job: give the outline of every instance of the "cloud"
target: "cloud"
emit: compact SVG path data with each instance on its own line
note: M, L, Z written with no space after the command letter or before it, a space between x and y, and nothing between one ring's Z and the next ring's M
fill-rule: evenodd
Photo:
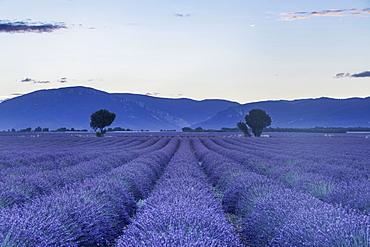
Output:
M354 74L352 74L351 77L370 77L370 71L365 71L360 73Z
M19 21L0 20L0 32L7 33L27 33L32 32L37 33L52 32L59 29L63 29L68 28L62 23L56 23L54 24L41 22Z
M64 77L59 80L57 81L61 83L66 83L67 82L67 78Z
M93 78L92 79L88 79L88 82L98 81L99 82L103 82L104 80L103 79Z
M370 8L362 9L364 10L359 10L355 8L351 9L343 9L335 10L337 9L308 12L301 12L281 13L280 16L283 16L279 19L285 21L290 21L298 19L306 19L315 16L324 16L339 17L352 16L354 15L359 16L366 17L370 15Z
M367 9L363 9L361 12L361 13L366 14L370 14L370 8L365 8Z
M186 14L174 13L174 16L177 17L189 17L192 15L190 14Z
M34 81L34 83L46 84L51 82L47 80L45 81Z
M34 80L30 78L24 78L26 79L22 79L21 82L33 82Z
M337 73L334 78L341 78L350 77L351 76L350 73Z
M159 93L153 93L149 92L145 94L148 96L157 96L161 94Z
M335 78L343 78L352 77L357 78L370 77L370 71L363 71L365 72L355 73L357 74L344 73L340 73L336 74Z
M29 78L24 78L26 79L22 79L21 82L27 82L36 84L37 83L43 84L50 83L50 81L46 80L44 80L42 81Z
M297 19L306 19L310 17L308 16L292 16L290 17L284 17L280 20L289 21Z

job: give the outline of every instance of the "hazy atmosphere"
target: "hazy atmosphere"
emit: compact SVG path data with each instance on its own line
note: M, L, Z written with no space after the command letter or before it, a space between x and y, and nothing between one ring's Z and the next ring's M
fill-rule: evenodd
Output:
M370 46L370 0L287 1L259 0L166 1L140 0L131 1L111 0L104 1L88 0L0 0L0 42L1 46L0 73L0 100L42 89L76 86L86 86L110 92L122 92L154 95L160 97L203 99L225 99L243 103L266 100L328 97L341 98L370 96Z

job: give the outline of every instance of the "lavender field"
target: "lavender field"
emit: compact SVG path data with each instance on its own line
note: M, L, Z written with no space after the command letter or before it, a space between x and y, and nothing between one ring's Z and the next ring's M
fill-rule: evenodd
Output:
M370 246L370 139L362 136L335 136L331 138L323 136L252 138L242 138L235 135L212 135L150 134L123 136L117 134L110 137L98 138L87 135L83 136L53 135L1 135L0 143L0 246L154 246L344 246Z

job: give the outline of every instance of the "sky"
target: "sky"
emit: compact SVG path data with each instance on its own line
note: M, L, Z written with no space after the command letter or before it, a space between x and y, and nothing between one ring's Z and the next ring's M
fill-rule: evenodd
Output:
M223 99L244 103L268 100L287 100L324 97L339 98L370 97L370 0L200 0L99 0L0 0L0 101L37 90L75 86L86 86L112 93L136 93L168 98Z

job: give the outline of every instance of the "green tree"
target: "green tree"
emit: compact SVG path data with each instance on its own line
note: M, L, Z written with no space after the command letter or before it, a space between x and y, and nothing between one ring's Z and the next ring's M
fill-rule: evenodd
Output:
M65 132L69 130L65 127L62 127L55 130L57 132Z
M248 115L245 116L245 120L247 125L251 128L253 133L256 137L260 137L262 133L262 131L265 127L270 126L272 121L270 117L264 110L258 109L254 109L250 110Z
M243 132L245 137L249 137L251 136L249 132L248 128L244 122L238 122L237 125L238 128Z
M189 127L183 127L182 130L184 132L189 132L193 131L193 129Z
M102 109L95 112L90 116L91 118L90 126L96 131L96 136L101 137L106 133L106 130L104 129L106 126L110 126L112 124L116 117L116 114L114 113L109 112L108 110Z

